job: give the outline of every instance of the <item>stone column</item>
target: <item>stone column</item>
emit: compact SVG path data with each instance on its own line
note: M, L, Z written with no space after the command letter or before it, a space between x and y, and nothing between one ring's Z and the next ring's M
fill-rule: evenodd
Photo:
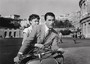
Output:
M15 38L19 38L19 29L16 29L16 33Z
M14 32L15 32L13 28L11 31L11 36L14 37Z
M5 29L6 35L5 39L6 38L9 38L9 34L10 30L8 28L6 31Z

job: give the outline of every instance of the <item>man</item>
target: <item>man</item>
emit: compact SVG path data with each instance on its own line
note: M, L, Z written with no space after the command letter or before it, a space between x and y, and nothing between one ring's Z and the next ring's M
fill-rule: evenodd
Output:
M59 32L60 43L63 43L62 38L62 34L63 33Z
M76 42L77 37L77 33L75 31L73 34L73 40L75 44L77 44L77 40Z
M25 55L27 50L29 49L33 49L29 47L32 45L40 48L44 48L45 46L49 47L49 45L51 49L54 50L58 50L59 48L57 44L59 39L58 38L58 34L53 28L53 24L55 20L55 15L51 12L47 12L44 17L45 20L45 24L39 25L34 28L33 29L29 37L25 40L18 53L17 58L14 59L14 61L18 61L16 59L20 57L21 55Z
M36 14L32 14L31 16L30 14L28 21L29 19L30 26L24 29L23 32L23 38L22 45L27 38L28 37L29 37L32 30L35 26L39 24L40 17L38 17L40 16Z

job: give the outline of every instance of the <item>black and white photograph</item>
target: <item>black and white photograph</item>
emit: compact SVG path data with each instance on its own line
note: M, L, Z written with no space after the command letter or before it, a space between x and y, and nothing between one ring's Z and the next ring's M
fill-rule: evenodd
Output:
M0 64L90 64L90 0L0 0Z

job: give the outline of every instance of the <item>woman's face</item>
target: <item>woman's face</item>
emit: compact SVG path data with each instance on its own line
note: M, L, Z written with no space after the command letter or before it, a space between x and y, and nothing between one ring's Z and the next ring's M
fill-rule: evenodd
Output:
M39 20L36 18L34 19L32 19L31 23L34 27L34 25L38 25L39 24Z

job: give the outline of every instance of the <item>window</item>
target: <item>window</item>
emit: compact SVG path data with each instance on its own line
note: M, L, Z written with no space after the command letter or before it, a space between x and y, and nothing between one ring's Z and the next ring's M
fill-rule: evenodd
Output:
M90 25L90 23L87 24Z

